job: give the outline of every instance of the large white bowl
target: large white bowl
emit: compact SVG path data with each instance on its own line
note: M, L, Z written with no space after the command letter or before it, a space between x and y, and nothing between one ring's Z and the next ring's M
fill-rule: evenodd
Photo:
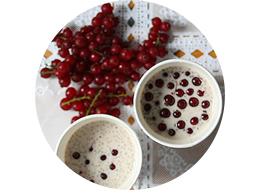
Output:
M191 147L199 143L209 136L213 131L216 127L221 117L222 111L222 97L220 89L218 84L215 79L210 72L200 65L196 63L190 61L178 59L171 59L159 63L154 66L150 69L143 75L136 88L134 99L134 107L136 118L138 123L142 129L150 138L158 143L169 147L180 148L186 148ZM196 135L192 136L189 138L182 140L177 140L173 138L172 139L164 137L157 133L148 125L143 116L140 100L142 99L142 93L146 84L150 79L154 75L158 72L166 68L173 67L176 66L183 66L199 72L202 77L207 80L211 87L214 94L214 102L212 106L213 112L210 120L208 124L201 132Z
M68 128L62 135L59 140L55 151L57 156L64 162L65 158L65 151L68 140L69 140L73 133L83 126L89 123L96 121L108 121L113 123L120 127L124 128L129 134L132 137L136 151L136 155L135 159L136 161L134 167L134 171L126 183L122 184L118 189L130 189L138 178L141 169L142 161L142 152L140 143L138 138L134 131L124 122L121 120L115 117L109 115L103 114L94 114L96 115L92 115L84 117L78 120L71 124Z

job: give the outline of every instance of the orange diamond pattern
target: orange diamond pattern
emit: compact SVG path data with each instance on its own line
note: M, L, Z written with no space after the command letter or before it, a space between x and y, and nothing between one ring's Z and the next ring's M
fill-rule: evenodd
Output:
M134 7L135 5L132 0L128 5L128 6L130 9L131 11Z
M131 42L135 39L133 35L132 36L132 32L128 37L128 41Z
M50 57L53 53L47 49L45 53L44 54L45 59L46 58Z
M174 55L180 58L186 54L182 51L180 50L179 50L175 52Z
M131 81L128 83L128 87L132 92L132 88L133 89L135 85L133 81Z
M213 58L217 58L217 56L214 50L213 49L210 53L209 51L209 55L213 57Z
M135 120L132 115L128 118L128 122L132 125L134 124Z
M197 49L196 51L195 49L195 51L191 53L194 57L198 58L202 56L204 53Z

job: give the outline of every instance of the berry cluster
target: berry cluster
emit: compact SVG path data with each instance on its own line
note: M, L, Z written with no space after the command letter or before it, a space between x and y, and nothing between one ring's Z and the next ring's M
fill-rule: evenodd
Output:
M119 24L119 19L113 15L113 7L108 3L101 6L101 11L92 20L92 25L84 26L80 30L73 33L71 29L66 28L60 31L53 40L59 49L58 54L64 60L58 59L53 60L50 67L45 67L40 71L41 77L46 78L53 76L57 77L61 87L68 87L72 82L80 82L81 86L78 91L71 87L67 89L65 98L61 100L60 106L64 111L72 108L76 111L79 111L79 116L75 116L72 120L72 122L79 118L89 114L100 113L110 114L118 117L120 113L119 109L110 107L117 105L121 98L125 105L132 104L132 98L121 85L128 81L139 81L140 77L139 68L143 67L149 70L156 62L156 56L163 57L168 53L162 44L167 42L169 37L165 32L170 31L170 24L167 22L162 22L160 18L156 17L152 21L153 26L150 30L148 37L149 39L144 41L143 44L138 46L137 50L131 48L128 44L118 37L114 35L114 28ZM95 84L96 88L90 87L90 84Z

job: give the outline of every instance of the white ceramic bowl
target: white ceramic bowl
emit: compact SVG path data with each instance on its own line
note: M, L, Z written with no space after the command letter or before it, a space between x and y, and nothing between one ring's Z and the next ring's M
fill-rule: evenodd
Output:
M180 148L186 148L191 147L199 143L209 136L213 131L216 127L221 117L222 111L222 97L220 89L218 84L215 79L210 72L200 65L196 63L189 61L178 59L170 59L172 60L167 60L157 64L150 69L143 75L136 88L134 99L134 108L137 121L140 126L145 133L152 139L158 143L169 147ZM143 116L140 99L141 101L142 93L146 84L150 79L154 75L158 72L166 68L173 67L175 66L182 66L190 68L191 70L195 70L200 73L201 76L206 80L207 80L211 87L214 94L214 101L213 105L213 110L211 118L208 124L201 132L196 135L192 136L189 138L182 140L177 140L173 138L167 138L162 136L154 131L146 122Z
M62 135L59 140L55 151L57 156L64 162L65 158L65 151L67 143L73 133L83 126L89 123L97 121L108 121L113 123L120 127L124 128L129 134L132 138L135 146L136 152L136 156L135 160L136 160L134 167L134 171L126 183L119 187L118 189L130 189L133 185L137 179L141 169L142 161L142 152L140 143L138 138L134 131L124 122L121 120L115 117L109 115L103 114L94 114L96 115L92 115L84 117L78 120L71 124L68 128Z

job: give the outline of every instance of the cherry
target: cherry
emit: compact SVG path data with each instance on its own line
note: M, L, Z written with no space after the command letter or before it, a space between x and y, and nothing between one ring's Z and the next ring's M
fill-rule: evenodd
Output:
M174 136L175 134L175 130L173 129L169 129L168 132L169 137L170 136Z
M82 80L84 83L85 84L89 84L93 82L94 78L94 76L92 74L88 73L84 73L82 76Z
M178 97L182 97L184 95L184 91L181 89L177 89L175 92L175 93Z
M181 109L185 109L187 105L187 102L183 99L182 99L177 102L177 106Z
M112 97L110 98L109 99L109 104L112 106L114 106L118 104L119 103L119 99L116 97Z
M69 56L69 50L65 48L61 48L58 52L59 55L63 58L65 58L68 54Z
M64 77L59 79L59 83L61 87L66 87L70 85L71 81L70 76L66 76Z
M173 115L175 118L179 118L181 116L181 112L177 110L173 112Z
M85 48L81 49L79 54L81 58L82 57L84 59L86 59L90 54L89 50Z
M114 170L116 167L113 163L108 167L112 170Z
M100 174L102 175L100 175L103 180L107 179L107 174L103 173Z
M164 84L164 81L162 79L158 79L155 81L155 85L159 88L162 88Z
M188 72L187 70L185 73L186 76L189 76L190 74L189 70Z
M163 33L161 35L160 33L160 38L159 39L161 43L166 43L168 41L169 37L167 34Z
M75 82L78 82L82 80L82 73L76 72L75 71L72 75L71 79Z
M78 72L83 72L86 68L86 63L82 61L78 62L77 62L75 66L75 70Z
M193 133L193 129L189 128L185 131L189 134L192 134Z
M152 20L152 25L158 28L159 28L162 22L160 18L158 17L154 17Z
M112 45L110 49L110 53L113 55L117 55L120 54L121 48L122 47L116 44L114 45Z
M100 34L96 35L95 41L99 44L104 44L105 42L105 36L103 34Z
M146 101L151 101L153 98L153 94L150 92L146 92L144 96Z
M174 79L178 79L180 77L180 73L179 72L175 72L174 71L173 76Z
M120 51L120 57L124 60L128 61L129 60L133 57L132 52L133 51L128 50L130 49L124 48Z
M144 110L147 112L149 112L151 109L152 108L150 104L145 104L144 106Z
M192 83L196 86L200 86L201 85L201 81L198 77L194 77L192 80Z
M126 89L123 87L121 86L116 89L116 94L120 95L121 94L126 94Z
M106 84L105 88L110 92L114 92L116 90L116 86L115 83L110 83Z
M62 43L62 48L68 49L72 47L72 41L67 39L68 40L64 40Z
M80 157L80 153L76 152L74 152L72 156L73 156L74 159L79 159Z
M158 49L155 47L150 47L149 49L149 53L151 57L156 58L159 54ZM150 33L150 35L151 35L151 34Z
M75 101L74 103L73 101L72 107L75 111L79 111L84 110L84 107L82 102L80 101Z
M184 79L180 81L180 85L184 87L188 86L189 83L188 82L186 79Z
M94 79L95 84L100 85L104 84L105 80L103 75L96 75ZM112 84L112 83L111 82L111 84Z
M164 118L168 118L171 114L169 110L170 109L164 108L162 110L161 108L160 115L160 116Z
M114 149L113 149L111 153L113 156L119 155L118 154L118 150Z
M135 72L132 72L130 76L131 80L133 81L137 81L141 78L140 77L139 73Z
M75 116L71 119L71 123L73 123L80 118L79 116Z
M140 52L139 54L138 52L137 59L138 61L142 63L147 63L149 61L150 57L148 53L146 52Z
M189 95L191 95L195 92L194 91L192 88L188 88L190 89L187 89L186 93Z
M202 114L201 117L203 120L208 120L209 117L208 114Z
M191 107L195 107L198 106L199 102L199 100L197 98L193 97L189 99L189 104Z
M91 62L95 63L100 61L102 58L102 56L95 52L93 52L91 53L89 58Z
M41 77L46 78L47 78L51 77L53 70L46 67L44 68L40 71Z
M170 89L172 89L176 86L171 82L170 81L167 85L167 87Z
M192 117L194 118L191 118L190 122L193 126L194 125L198 124L199 120L197 117Z
M171 26L169 22L165 21L166 22L162 22L160 26L160 30L165 31L163 32L168 32L171 28Z
M111 115L115 117L119 117L120 113L120 110L117 108L112 109L109 113Z
M70 68L70 64L68 62L64 61L62 62L60 62L57 67L57 68L59 71L64 73L69 72Z
M73 35L73 33L69 28L65 28L63 31L63 32L62 36L66 38L71 38Z
M174 97L170 95L166 95L164 98L164 102L165 100L164 104L167 106L172 106L175 102L175 101Z
M123 99L123 104L126 105L131 105L133 101L133 98L129 96L125 97Z
M100 27L102 24L102 18L98 17L95 17L92 19L92 23L93 27Z
M183 120L181 120L177 122L177 127L180 129L184 129L186 124L185 123Z
M204 101L203 101L201 105L202 107L202 108L206 109L207 108L210 106L210 102L206 100Z
M103 155L99 158L103 161L106 160L107 156L106 158L106 155Z
M198 90L197 93L197 95L202 97L203 96L204 96L205 91Z
M120 74L117 74L114 79L114 82L117 84L121 84L125 83L126 79L124 75Z
M159 124L158 124L157 128L159 129L157 130L164 131L165 131L167 127L166 124L162 123L161 123Z
M100 65L98 64L92 64L90 68L90 70L91 74L96 75L97 75L101 74L102 70Z
M72 105L73 104L67 104L63 105L63 104L71 99L67 98L63 98L60 103L60 107L64 110L66 111L67 110L71 109Z
M68 89L67 87L66 93L65 93L67 98L70 99L74 98L77 94L77 90L75 88L71 87L69 87Z
M77 47L82 48L86 46L87 44L87 40L84 38L76 38L74 42Z
M108 29L112 28L114 25L114 21L112 17L104 17L102 23L103 21L103 26Z
M149 33L154 35L158 36L159 32L159 28L154 26L151 28L150 29Z

